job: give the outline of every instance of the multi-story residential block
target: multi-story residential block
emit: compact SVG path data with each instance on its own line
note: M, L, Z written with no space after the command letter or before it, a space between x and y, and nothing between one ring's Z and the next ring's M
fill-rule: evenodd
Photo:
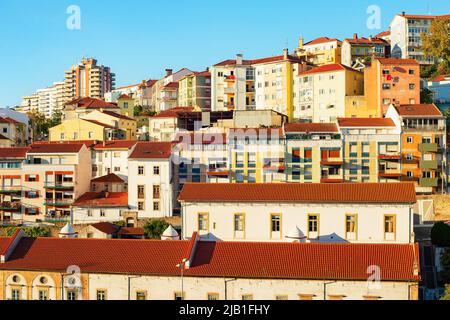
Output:
M228 143L230 170L230 181L234 183L257 183L284 182L285 178L284 169L284 137L282 128L231 128L228 133Z
M382 58L375 58L369 67L365 68L364 72L366 104L380 110L380 116L385 115L390 104L400 103L401 104L416 104L420 103L420 67L416 60L410 59Z
M117 175L112 173L106 175L91 179L91 191L94 192L104 191L107 192L127 192L128 185L125 180L121 178ZM94 169L94 164L93 167Z
M386 118L338 118L338 125L342 137L344 160L344 177L346 182L399 182L402 176L401 167L401 157L400 126L396 125L392 119Z
M92 178L100 178L112 174L117 175L126 185L128 182L128 158L138 141L120 140L114 141L105 141L94 145L92 149ZM93 191L103 191L98 189Z
M117 104L120 109L120 114L125 116L128 117L134 118L135 99L128 95L121 95L117 100Z
M64 101L64 82L55 82L53 85L47 88L37 90L33 95L27 96L22 97L22 101L21 106L19 109L20 111L25 113L33 111L39 112L47 118L51 118L55 113L61 112L63 107Z
M115 74L111 72L109 67L97 64L97 60L90 58L83 58L79 64L72 66L69 70L65 71L64 92L63 99L65 103L75 99L85 97L90 97L98 99L102 99L106 93L114 89L115 83Z
M330 64L299 72L295 77L294 84L294 118L299 119L308 120L314 122L335 122L336 118L345 116L349 97L360 96L364 94L364 77L362 72L340 64ZM366 108L363 112L367 112Z
M76 118L78 119L65 120L60 124L49 129L49 141L53 142L60 141L89 141L96 140L100 141L119 140L125 140L125 132L121 129L111 125L94 120Z
M431 91L433 96L433 100L435 103L450 104L450 75L446 76L439 76L427 82L427 88Z
M175 184L173 180L172 142L138 142L129 157L128 184L130 210L137 212L137 219L170 217L173 215L176 201L174 194L174 190Z
M81 224L105 222L117 222L122 220L122 212L128 211L128 192L115 192L101 191L99 192L87 192L77 199L72 205L73 224Z
M383 31L376 35L375 38L383 39L384 40L390 43L391 41L391 31L389 30L385 30L387 31Z
M310 41L305 44L302 36L299 41L299 47L295 51L300 58L304 57L306 61L310 62L314 65L319 66L326 64L332 64L341 63L341 52L342 42L337 39L325 37L320 37Z
M154 80L144 80L138 84L129 85L120 87L110 91L105 94L105 101L115 103L115 102L119 103L119 98L122 96L128 96L133 99L134 105L149 108L151 105L152 92L151 87L158 81Z
M26 209L23 215L23 220L32 222L68 220L70 217L70 207L75 199L76 199L90 190L91 168L91 157L90 152L86 145L82 143L64 143L58 144L41 143L31 145L26 155L26 159L22 165L22 186L24 191L24 195L22 199L22 204Z
M0 115L0 134L5 141L2 145L5 147L10 147L26 145L28 133L27 130L27 124L18 121L10 117L5 117Z
M0 286L0 299L41 300L249 300L299 300L417 300L419 295L420 266L418 246L409 244L342 244L338 243L322 244L312 243L297 245L286 243L219 242L199 241L197 234L187 241L132 240L33 238L25 237L20 229L14 236L1 238L0 244L4 251L2 255ZM367 270L372 270L375 265L381 270L378 286L367 286ZM69 277L65 268L61 268L61 261L68 261L70 265L85 266L79 274ZM180 283L179 264L183 264L183 287Z
M421 34L425 33L429 33L429 29L431 24L434 19L446 18L449 19L450 15L433 16L431 15L415 15L403 13L401 14L397 14L390 23L391 39L392 56L397 58L414 59L421 64L432 64L436 61L433 57L425 58L422 48Z
M338 183L343 182L343 165L342 142L340 133L336 124L332 123L291 123L285 125L284 129L285 133L285 144L286 182L315 183Z
M33 111L38 111L39 99L37 92L33 94L28 96L24 96L22 97L22 101L20 107L16 107L15 110L16 110L23 113L27 113Z
M62 113L62 120L68 120L80 118L96 110L100 110L101 111L105 110L120 113L121 109L116 103L110 103L103 100L90 98L82 98L76 99L65 103Z
M201 72L194 72L191 74L186 76L179 81L178 104L180 106L186 106L198 108L199 110L206 111L211 111L211 74L208 70Z
M81 119L95 121L106 124L122 132L121 134L117 136L117 139L136 140L137 130L137 121L133 118L112 111L104 110L95 110L84 116Z
M188 182L208 182L212 183L223 182L229 182L229 159L227 134L220 132L200 132L195 133L189 132L182 132L178 133L175 140L176 144L174 147L175 175L178 181L177 196L183 185Z
M182 208L183 228L182 233L184 237L193 232L198 232L200 237L207 240L281 242L285 241L316 242L408 243L414 244L413 221L413 214L411 206L417 201L413 183L389 184L374 183L362 184L343 183L335 184L271 183L265 184L203 184L185 184L179 198Z
M28 143L32 141L33 139L33 132L30 120L30 118L26 113L20 112L14 109L10 108L0 108L0 117L4 118L8 118L16 121L22 124L23 128L19 128L19 131L21 131L19 135L20 137L22 134L22 130L25 135L25 139L21 141L23 142L21 143Z
M387 41L380 38L373 37L365 38L364 37L358 38L358 36L355 32L353 38L349 38L344 40L342 44L342 64L349 67L360 68L364 68L368 58L372 58L373 56L385 58L390 56L390 43Z
M178 107L163 111L156 115L149 118L149 134L150 140L159 141L165 141L167 142L174 141L176 134L179 129L179 115L183 112L189 111L193 111L195 109L192 107Z
M178 99L178 82L183 78L188 75L192 74L193 72L186 68L184 68L174 73L172 69L166 69L166 75L161 79L155 82L151 87L151 100L150 109L159 113L159 112L167 110L179 106L177 105Z
M10 222L19 220L22 218L22 214L28 210L28 207L23 206L22 201L23 190L22 181L22 164L26 158L26 154L29 149L28 147L22 147L20 148L0 148L0 221L5 222Z
M414 105L390 105L386 116L392 119L401 129L402 180L403 181L414 181L417 193L430 193L438 191L444 191L447 182L445 173L446 163L446 120L439 109L433 104L418 104Z

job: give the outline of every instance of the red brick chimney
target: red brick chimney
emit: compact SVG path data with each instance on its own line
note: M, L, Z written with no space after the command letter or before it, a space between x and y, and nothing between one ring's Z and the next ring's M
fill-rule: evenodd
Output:
M354 39L358 39L358 37L357 33L354 33L353 38Z
M173 70L171 69L167 69L165 70L166 72L166 77L171 76L173 72Z

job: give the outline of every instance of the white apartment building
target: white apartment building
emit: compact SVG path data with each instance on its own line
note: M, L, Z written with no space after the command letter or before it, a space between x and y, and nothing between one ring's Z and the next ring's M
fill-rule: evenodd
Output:
M105 222L115 222L122 221L122 212L126 212L128 209L128 192L87 192L77 199L72 205L73 224L83 224Z
M5 249L0 266L3 276L0 280L0 299L38 300L44 298L50 300L417 300L420 282L418 245L410 244L307 244L200 241L195 233L189 241L122 240L98 239L64 239L28 238L23 236L23 231L18 231L13 237L0 239L0 243ZM66 270L62 271L61 261L69 261L73 265L84 266L79 274L68 276ZM375 266L381 270L378 283L374 283L367 280ZM176 267L180 264L183 269Z
M128 183L129 201L130 209L138 213L138 219L145 218L155 218L172 217L175 204L173 175L172 148L173 144L170 142L138 142L131 153L128 159Z
M301 184L297 183L249 184L228 184L185 184L179 198L181 205L183 224L182 234L184 239L194 232L198 232L201 238L206 240L227 241L302 242L347 243L414 243L412 206L417 201L413 183L395 184L340 184Z
M22 101L20 111L25 113L32 111L37 111L42 114L47 118L51 118L56 112L61 112L63 108L64 100L64 82L55 82L53 85L47 88L37 90L34 94L30 96L26 96L22 97Z
M404 12L401 14L397 14L390 23L391 39L391 56L398 58L409 58L417 60L421 64L430 64L434 63L434 57L426 58L421 48L422 44L421 37L421 33L428 33L431 24L434 19L445 18L449 18L450 15L432 16L434 15L421 15L407 14Z

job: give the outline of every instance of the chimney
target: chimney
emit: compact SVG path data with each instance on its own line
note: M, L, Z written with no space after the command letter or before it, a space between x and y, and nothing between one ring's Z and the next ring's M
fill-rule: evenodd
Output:
M369 39L371 42L373 38L371 34L368 39Z
M304 38L301 36L299 39L299 47L300 49L303 48L304 42Z
M0 255L0 263L4 263L8 261L8 259L15 249L19 242L24 236L24 231L20 228L18 228L6 244L7 244L6 248L4 248Z
M354 39L358 39L358 37L357 33L354 33L353 38Z
M243 55L241 54L237 54L236 57L236 64L238 65L242 65L243 63Z
M289 52L287 48L283 49L283 56L284 60L287 60L288 58Z
M198 244L198 243L200 240L200 238L197 232L194 232L190 240L188 257L184 259L185 264L185 268L188 269L191 267L192 267L193 262L196 252Z
M404 10L402 13L402 16L405 16L406 14L406 12Z
M173 70L171 69L167 69L165 70L166 72L166 77L171 76L173 72Z

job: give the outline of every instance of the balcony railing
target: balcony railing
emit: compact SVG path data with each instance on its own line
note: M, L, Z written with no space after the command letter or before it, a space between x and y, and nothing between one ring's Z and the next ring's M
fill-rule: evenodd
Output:
M420 179L419 183L420 187L437 187L438 185L438 178L420 178Z
M61 199L45 199L44 203L46 206L59 207L64 207L72 205L73 201L71 198L71 200Z
M44 219L45 222L53 223L64 222L69 222L70 220L70 216L59 216L54 217L50 216L46 216Z
M74 183L72 182L46 182L45 184L45 188L48 189L65 190L74 188Z
M16 194L21 192L22 191L22 187L20 186L0 186L0 193L5 194Z
M321 164L321 165L332 166L338 166L343 165L343 159L339 157L330 157L328 158L322 159Z
M423 152L421 153L432 152L437 152L438 150L438 145L435 143L423 143L419 144L419 151Z
M378 176L380 177L389 178L400 178L402 175L402 173L398 170L392 169L394 170L381 170L378 172Z
M436 170L438 167L437 160L423 160L421 161L420 162L420 169L429 169Z
M399 153L386 153L384 154L380 154L378 155L378 159L383 160L400 160L401 158L401 154Z
M4 203L0 203L0 210L5 211L9 211L13 212L21 211L21 203L19 202L2 202Z

